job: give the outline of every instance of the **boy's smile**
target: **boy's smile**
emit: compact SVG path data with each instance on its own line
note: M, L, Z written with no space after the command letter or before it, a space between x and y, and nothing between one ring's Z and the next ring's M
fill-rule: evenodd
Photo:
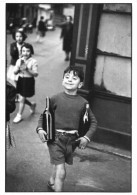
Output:
M73 71L66 73L64 76L62 84L64 87L66 92L72 92L76 93L78 88L81 88L82 84L82 82L81 82L79 77L76 75L74 75Z

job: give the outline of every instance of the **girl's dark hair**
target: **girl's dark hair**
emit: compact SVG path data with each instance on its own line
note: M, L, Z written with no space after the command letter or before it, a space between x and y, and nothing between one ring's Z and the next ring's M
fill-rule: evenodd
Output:
M85 81L84 80L84 72L83 72L82 68L74 66L71 66L67 67L64 71L63 78L66 73L71 73L69 72L73 71L73 74L79 77L81 82Z
M22 34L23 40L24 41L27 37L27 36L24 32L23 30L19 29L18 29L12 34L14 35L12 35L14 40L16 40L16 33L18 32Z
M33 46L32 45L28 43L24 43L21 48L21 52L23 47L30 49L32 55L33 54L34 54Z

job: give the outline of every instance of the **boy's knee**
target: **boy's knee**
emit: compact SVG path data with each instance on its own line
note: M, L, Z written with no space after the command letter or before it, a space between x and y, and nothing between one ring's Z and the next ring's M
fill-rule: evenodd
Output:
M64 172L59 172L61 173L57 174L58 179L62 181L64 181L66 176L66 173Z
M57 176L60 180L64 180L66 176L66 171L64 167L60 167L56 169L56 178Z

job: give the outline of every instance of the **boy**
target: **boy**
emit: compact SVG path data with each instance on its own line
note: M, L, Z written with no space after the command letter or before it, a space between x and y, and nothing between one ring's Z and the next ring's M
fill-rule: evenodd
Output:
M88 103L85 99L77 94L77 90L82 87L83 83L84 75L82 70L74 66L73 67L69 67L64 71L63 80L62 84L65 91L53 96L50 100L51 102L51 106L54 111L55 117L55 141L51 142L47 142L48 147L50 156L50 160L53 165L52 173L48 183L48 186L52 191L59 192L63 191L64 179L65 181L66 173L65 163L69 164L73 164L73 157L72 155L76 147L75 143L80 142L78 148L85 149L91 138L95 130L96 130L97 122L90 108L88 108L88 118L90 122L89 129L83 137L79 137L80 131L80 122L83 111ZM46 142L45 137L47 134L43 131L42 126L42 115L41 115L38 123L37 132L42 142Z

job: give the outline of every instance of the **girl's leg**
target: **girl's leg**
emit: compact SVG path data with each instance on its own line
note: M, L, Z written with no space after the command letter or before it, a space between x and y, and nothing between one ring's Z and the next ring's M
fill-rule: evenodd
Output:
M21 96L20 96L19 109L18 113L19 113L21 116L24 110L25 104L25 97Z
M25 97L21 96L20 95L19 109L19 110L16 116L13 121L15 123L17 123L21 121L22 119L22 114L24 110L25 104Z
M35 111L36 105L36 103L32 103L27 99L25 99L25 105L26 103L29 107L30 105L30 111L32 115Z
M25 99L25 104L26 104L31 107L32 104L31 103L28 99Z
M55 192L59 192L63 191L64 181L66 176L66 172L65 163L61 164L55 166L56 170L55 185Z

